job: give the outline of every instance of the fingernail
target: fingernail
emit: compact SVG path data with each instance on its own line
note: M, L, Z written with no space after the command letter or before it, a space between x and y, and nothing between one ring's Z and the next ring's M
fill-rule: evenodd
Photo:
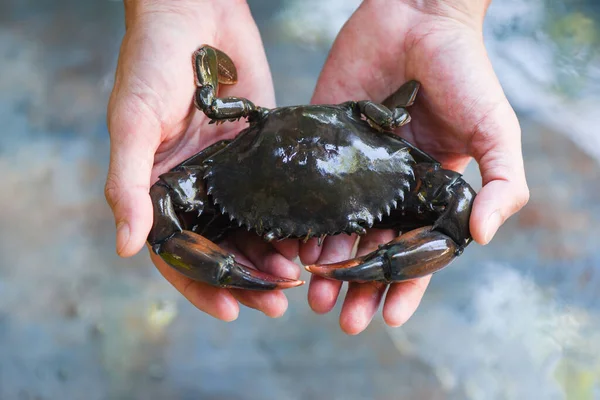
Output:
M129 225L124 221L122 221L117 224L116 230L117 254L121 254L128 243L130 234L130 230Z
M491 240L499 228L502 222L502 219L499 211L497 209L489 216L486 222L486 225L484 237L485 244L488 244Z

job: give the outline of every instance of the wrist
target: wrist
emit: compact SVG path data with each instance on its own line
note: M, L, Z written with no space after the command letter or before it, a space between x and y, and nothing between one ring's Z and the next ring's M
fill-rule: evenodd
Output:
M135 20L139 17L148 14L163 14L178 15L183 17L187 17L191 20L196 22L202 19L210 18L214 16L240 6L248 7L246 0L124 0L125 14L126 21L131 21Z
M429 16L435 18L442 18L456 21L477 30L481 30L486 12L492 0L390 0L387 2L392 2L403 6L407 6L423 15Z

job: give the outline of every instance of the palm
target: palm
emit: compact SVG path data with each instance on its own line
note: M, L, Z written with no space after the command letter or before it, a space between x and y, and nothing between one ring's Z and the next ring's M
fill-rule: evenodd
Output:
M155 154L152 180L185 159L216 141L232 138L246 126L245 122L218 124L209 124L208 118L193 106L191 101L195 89L193 72L191 62L191 54L198 46L198 42L187 40L183 43L176 32L168 31L166 36L154 36L152 40L160 40L165 42L178 43L172 54L158 53L165 58L137 71L137 80L147 82L153 92L162 94L161 107L162 119L168 121L163 127L160 143ZM245 97L265 107L273 106L274 100L273 89L268 70L261 71L263 76L256 77L257 73L251 69L245 61L251 58L252 50L247 48L242 51L231 43L227 37L220 36L220 41L205 40L221 48L225 48L236 62L240 79L238 83L232 86L221 86L219 92L221 96L233 95L239 97ZM161 43L148 43L152 47L161 46ZM259 54L263 50L256 48Z
M399 134L436 158L447 168L462 171L472 156L477 157L480 153L474 144L479 138L475 136L478 132L478 124L483 121L481 116L487 116L502 99L494 99L492 91L488 91L489 83L477 83L477 71L471 70L473 64L465 60L478 57L474 52L479 48L470 43L467 34L463 41L449 42L443 31L438 34L433 34L416 45L406 54L406 76L420 81L424 89L420 94L415 105L411 110L413 121Z

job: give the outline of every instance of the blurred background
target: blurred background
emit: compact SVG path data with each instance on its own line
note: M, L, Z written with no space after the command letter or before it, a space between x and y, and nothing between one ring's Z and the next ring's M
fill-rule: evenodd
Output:
M246 308L235 323L221 323L192 308L153 268L145 251L126 261L115 256L113 219L104 199L103 188L110 150L104 115L124 27L121 1L1 0L0 5L0 186L0 399L440 399L600 399L600 111L600 3L596 0L495 0L485 24L486 44L503 85L522 121L525 164L532 196L529 205L502 228L492 243L484 248L475 244L449 268L436 275L416 315L403 328L387 329L380 316L358 337L346 337L338 327L339 308L324 317L313 314L306 303L306 287L288 291L291 306L284 317L275 321ZM358 5L358 0L317 0L275 1L248 1L262 32L280 105L307 103L332 40L343 23ZM480 182L475 164L465 172L468 182Z

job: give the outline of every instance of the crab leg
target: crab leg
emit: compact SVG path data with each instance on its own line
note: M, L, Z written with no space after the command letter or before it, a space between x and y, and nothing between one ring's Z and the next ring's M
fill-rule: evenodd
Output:
M406 108L413 104L420 86L417 81L409 81L401 86L399 89L381 104L368 100L359 101L355 103L358 109L367 119L371 125L381 129L390 130L404 125L410 122L411 118Z
M255 290L265 290L284 289L302 285L302 281L276 277L236 262L235 257L208 239L188 229L184 222L178 215L193 213L199 217L205 215L208 222L218 211L212 208L201 179L204 175L203 160L226 147L229 141L222 141L216 143L190 158L171 171L160 176L159 181L151 187L150 194L154 211L153 225L148 237L148 242L154 251L169 265L188 277L214 286Z
M469 229L469 219L475 192L456 172L441 169L438 164L424 164L416 165L414 170L417 180L412 192L413 208L423 207L433 214L438 213L432 225L415 229L404 234L364 256L338 263L323 265L312 265L305 267L308 271L317 275L337 280L358 282L379 281L388 283L418 278L431 274L450 264L472 240ZM402 219L396 224L402 228Z
M270 290L291 288L303 284L301 281L276 277L249 267L235 261L235 257L204 237L193 232L182 229L181 224L176 215L174 201L177 197L164 181L160 181L151 187L150 194L155 208L154 223L148 240L154 252L160 256L166 263L188 277L215 286L227 288L236 288L252 290Z
M254 112L260 111L260 108L255 106L252 102L244 98L231 97L217 98L218 88L218 84L235 84L237 81L237 72L234 64L227 54L211 46L205 45L195 51L192 58L195 74L195 78L197 89L194 98L194 103L196 107L204 112L211 120L211 122L222 120L235 120L244 117L248 117Z
M235 288L251 290L271 290L292 288L304 284L301 281L276 277L249 267L235 261L235 257L207 239L190 231L185 230L174 234L159 247L158 253L165 262L183 274L194 280L205 282L211 285L226 288Z
M413 230L380 247L376 250L364 256L337 263L322 265L312 265L304 267L311 273L332 279L344 281L362 282L379 281L389 283L418 278L431 274L450 264L458 253L456 244L449 237L442 233L434 230L430 226Z

